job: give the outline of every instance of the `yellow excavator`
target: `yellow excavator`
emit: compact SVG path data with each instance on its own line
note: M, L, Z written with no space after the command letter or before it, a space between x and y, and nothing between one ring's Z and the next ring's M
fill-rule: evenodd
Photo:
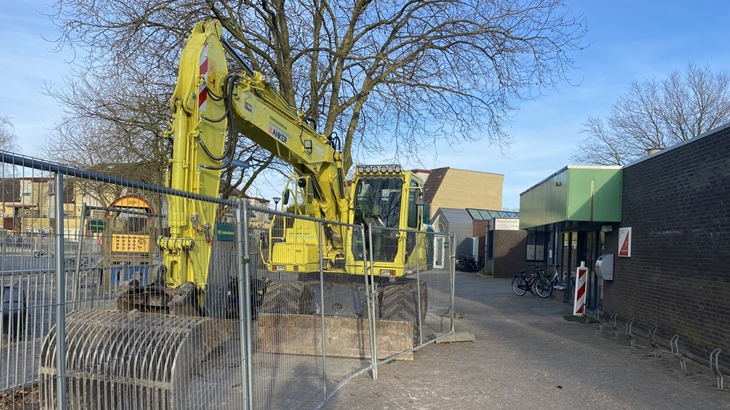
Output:
M407 322L417 327L426 312L426 285L406 276L431 268L432 243L428 239L427 210L423 200L423 183L416 175L395 164L357 166L350 183L346 179L338 138L317 133L312 120L283 99L276 87L238 58L222 37L222 27L216 19L198 23L187 40L180 58L178 80L171 100L172 130L166 135L173 140L166 186L193 195L189 197L168 195L167 202L169 234L158 238L157 245L164 257L153 284L143 285L133 280L120 287L115 310L93 309L75 311L67 315L66 322L67 378L69 386L85 386L90 391L80 393L84 388L68 388L70 408L88 408L101 400L107 408L124 408L126 399L116 398L113 393L126 383L141 397L167 408L181 408L181 398L197 362L228 339L232 331L226 312L209 308L208 294L214 282L227 282L232 272L212 272L211 263L218 204L202 201L196 196L219 197L221 170L233 164L238 135L243 135L294 167L295 174L283 193L282 209L292 200L289 213L275 212L258 250L266 269L288 279L268 282L261 302L253 305L260 320L266 316L303 316L323 313L327 318L362 318L370 314L380 320ZM41 400L52 407L58 371L55 367L56 334L54 329L43 344L41 363ZM364 291L365 275L376 285L375 310L368 313ZM244 69L229 73L226 52ZM270 351L288 352L278 348Z

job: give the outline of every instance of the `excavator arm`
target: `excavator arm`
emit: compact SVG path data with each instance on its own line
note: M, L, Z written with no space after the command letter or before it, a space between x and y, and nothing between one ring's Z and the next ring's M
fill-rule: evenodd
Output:
M255 72L249 74L239 73L231 74L236 85L228 97L232 109L234 122L232 130L241 133L260 146L271 152L292 166L300 176L307 179L306 183L312 185L308 191L309 197L304 200L314 208L322 219L345 222L347 205L345 192L341 153L335 149L334 142L314 130L305 119L304 114L289 106L273 85L265 81L261 73Z
M243 135L291 165L300 177L300 186L306 186L304 201L310 209L310 216L347 223L348 200L345 191L341 154L335 147L335 142L316 131L305 117L304 113L288 104L275 87L264 79L261 73L246 69L240 72L229 72L225 56L221 25L217 20L207 20L196 25L186 43L180 61L178 80L170 105L173 112L173 125L171 135L173 147L167 184L172 188L213 197L218 195L221 168L230 165L239 135ZM170 236L159 239L158 244L164 252L168 286L175 287L190 281L199 287L205 286L211 247L198 245L209 242L215 219L215 205L177 197L169 197L169 216Z
M229 54L236 58L234 51L222 40L220 23L214 19L197 24L184 47L180 64L178 83L171 101L174 117L172 134L174 139L169 186L191 192L214 196L218 193L219 170L231 163L239 137L246 137L293 167L297 176L296 203L304 206L303 213L308 216L341 223L349 222L349 198L346 192L341 152L337 148L338 141L317 132L303 112L287 103L275 86L240 60L243 70L229 73L223 49L228 48ZM191 238L210 227L214 209L206 213L194 211L189 202L170 197L170 237L162 239L159 244L165 253L165 265L168 269L167 282L172 287L191 281L199 288L205 285L209 251L191 249ZM333 265L343 266L345 258L342 229L329 227L326 236L328 242L326 259ZM300 252L294 249L294 241L302 238L291 238L277 246L278 259L288 259ZM294 232L314 232L315 224L297 221L302 227ZM316 243L307 243L308 255L320 248ZM306 269L314 258L305 258L299 267ZM276 265L269 259L270 269L278 269L281 265ZM198 252L197 258L188 258L184 255ZM191 259L202 265L193 266Z
M170 107L173 113L172 130L168 135L172 140L172 152L165 184L170 188L211 197L218 197L221 171L230 155L232 141L226 139L226 125L224 121L210 121L225 116L225 106L213 103L209 90L220 89L225 78L218 73L226 70L226 63L220 43L216 40L220 37L221 29L219 24L211 22L201 22L194 28L181 55L177 85L171 98ZM164 265L167 270L165 281L168 287L178 287L189 281L201 289L206 284L217 208L216 204L175 196L168 196L168 216L169 236L158 239L158 245L164 253Z
M308 186L307 195L303 200L315 210L312 214L329 220L345 222L347 217L347 202L341 152L336 147L336 142L317 132L302 111L288 104L274 85L264 79L262 73L251 70L242 60L243 70L238 72L228 72L225 57L221 52L208 55L208 77L215 80L207 82L204 92L208 95L207 104L213 105L226 113L217 124L228 127L228 139L235 142L241 134L290 165ZM220 23L212 20L199 23L191 35L184 51L195 55L205 48L221 49L225 45L231 55L234 51L222 40ZM184 87L179 84L175 94L178 98L178 90L185 88L186 93L179 95L182 100L194 98L195 90L192 86ZM202 121L215 121L211 116ZM184 59L181 63L181 74L183 69Z

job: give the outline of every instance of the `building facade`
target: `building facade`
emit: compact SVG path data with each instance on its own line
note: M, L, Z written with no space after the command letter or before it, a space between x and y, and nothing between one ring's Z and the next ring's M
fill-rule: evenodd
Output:
M594 264L601 254L605 253L605 236L621 218L622 182L622 167L588 166L567 166L522 193L520 197L520 214L519 227L527 231L524 252L526 262L544 266L557 264L567 288L563 295L566 301L570 301L572 292L572 279L577 269L582 263L589 268L590 273L587 282L587 292L586 303L590 310L602 307L602 282L595 273Z
M42 177L0 178L0 198L3 227L9 234L16 236L36 236L50 234L53 228L55 219L55 179ZM66 233L74 237L79 233L78 219L81 215L81 204L84 200L84 194L74 179L66 179L63 185L63 200L64 216L68 219L65 227Z
M606 251L615 254L613 281L604 281L604 306L606 310L619 313L622 317L635 319L635 325L645 330L657 325L657 335L666 340L678 333L681 347L705 363L710 352L716 348L722 348L720 359L726 368L730 368L730 360L724 352L730 352L730 271L727 264L730 259L730 125L720 128L626 166L623 171L623 201L621 222L606 234Z
M634 332L645 335L656 325L657 341L666 346L674 335L678 335L680 352L705 363L714 349L730 352L730 270L726 267L730 253L730 124L654 154L615 171L604 170L599 173L616 173L608 179L589 173L571 181L569 166L522 194L520 227L528 230L525 258L549 263L562 262L570 274L582 260L589 269L588 298L590 307L617 314L621 321L632 320ZM595 261L603 255L614 258L611 277L599 275ZM719 355L720 366L726 370L730 368L728 355ZM564 186L568 194L567 200L560 191ZM598 180L613 181L606 185Z
M493 277L500 278L507 278L512 277L522 271L527 269L527 263L525 259L525 255L527 231L519 229L519 218L517 213L512 213L515 215L509 215L494 217L487 221L485 243L485 268Z

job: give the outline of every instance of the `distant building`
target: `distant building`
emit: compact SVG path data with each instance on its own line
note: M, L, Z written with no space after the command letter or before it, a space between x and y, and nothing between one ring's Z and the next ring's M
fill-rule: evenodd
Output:
M439 208L432 219L435 231L454 234L456 237L456 243L450 245L454 247L455 256L466 254L476 256L478 253L478 241L474 241L473 230L473 219L465 209L449 208Z
M18 178L0 178L0 217L2 217L2 228L15 235L41 235L50 233L56 216L54 203L55 193L54 179L43 177L22 177ZM64 227L67 233L74 235L79 233L79 227L77 221L81 214L82 191L74 178L64 179L63 190L64 216L70 219Z
M525 265L522 251L524 247L526 232L518 229L517 224L511 222L514 220L518 221L519 213L515 212L477 209L472 208L466 209L440 208L434 216L433 223L436 232L448 232L455 235L454 253L457 257L461 255L469 255L474 257L478 265L485 267L491 273L499 273L498 277L508 277L523 269ZM437 253L446 252L446 249L437 249ZM506 229L507 224L516 230Z
M595 262L604 251L605 235L612 225L621 220L622 182L622 168L617 166L566 166L524 192L520 195L520 214L519 227L527 231L527 238L523 253L525 260L543 266L554 264L560 265L560 270L568 276L567 285L572 284L568 277L575 273L582 262L592 270ZM595 309L601 305L602 287L593 274L588 281L588 288L586 292L586 304L589 309ZM572 294L569 287L566 295Z
M424 201L430 204L430 215L432 219L440 208L463 209L469 208L484 209L502 209L502 195L504 175L484 172L463 170L446 167L435 169L430 171L424 185Z
M269 221L270 214L263 212L259 212L253 211L249 213L249 225L256 227L262 227L268 225ZM270 205L270 201L266 199L244 195L244 198L248 205L253 207L269 209Z
M494 277L507 278L512 276L527 268L524 253L527 231L519 229L519 213L508 211L489 211L482 215L484 219L478 224L480 233L486 233L485 237L479 241L484 244L483 251L484 269Z

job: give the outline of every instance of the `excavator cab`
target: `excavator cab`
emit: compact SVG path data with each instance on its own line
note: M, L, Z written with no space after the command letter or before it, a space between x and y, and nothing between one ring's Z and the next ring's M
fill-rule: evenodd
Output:
M423 200L422 192L423 182L410 171L404 171L400 165L358 165L353 181L352 224L365 226L366 233L361 241L358 237L353 238L351 252L355 261L361 261L367 256L362 253L362 240L367 244L366 248L371 250L372 261L375 265L376 275L388 277L400 277L413 272L416 264L425 268L432 253L425 234L426 228L425 221L427 210Z
M386 177L384 178L367 178L359 179L355 187L354 200L355 202L353 224L365 224L366 230L365 240L367 249L372 249L373 260L377 262L395 262L398 248L398 230L401 226L401 212L403 180L397 177ZM370 242L370 237L367 233L371 226L377 231ZM361 257L355 260L363 260ZM362 252L358 253L362 257Z

